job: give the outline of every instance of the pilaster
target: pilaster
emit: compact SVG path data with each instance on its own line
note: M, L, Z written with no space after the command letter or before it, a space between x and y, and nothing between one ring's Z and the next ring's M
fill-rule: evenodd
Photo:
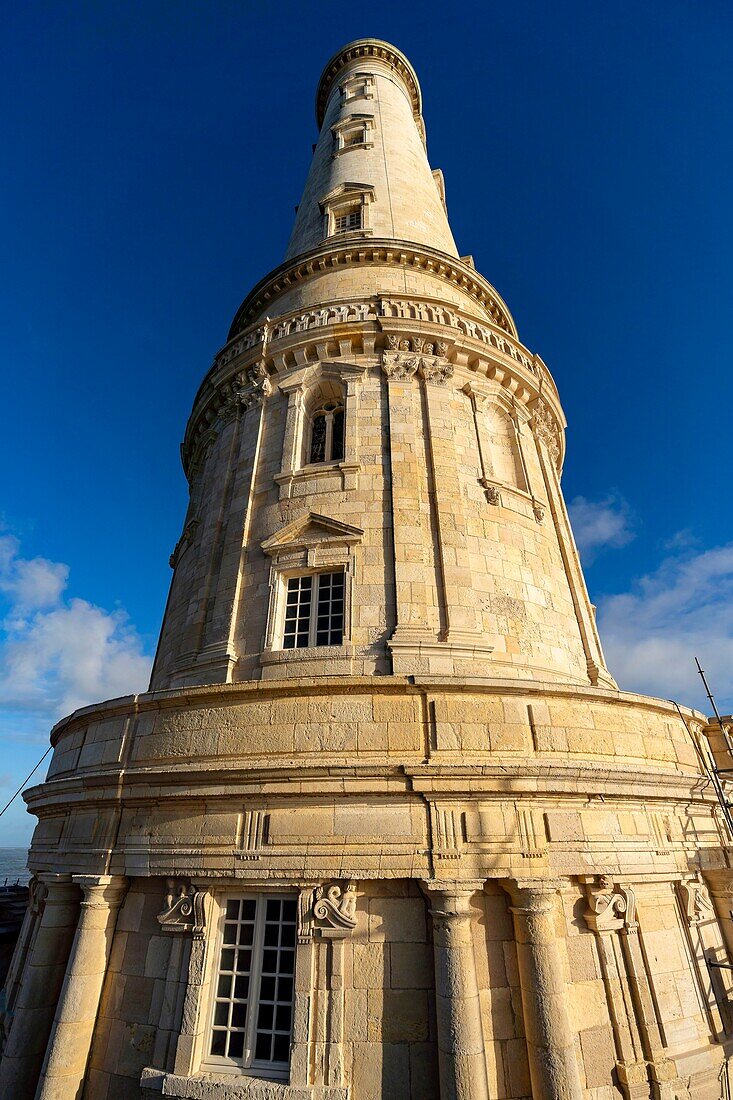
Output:
M78 924L71 949L36 1095L36 1100L76 1100L83 1086L103 984L107 968L118 910L127 889L127 879L122 876L74 875L73 880L82 890Z
M37 878L46 892L39 925L20 980L20 987L10 1020L6 1019L6 1039L0 1071L0 1100L29 1100L33 1097L53 1022L56 1005L62 985L79 911L79 890L69 874L41 874Z

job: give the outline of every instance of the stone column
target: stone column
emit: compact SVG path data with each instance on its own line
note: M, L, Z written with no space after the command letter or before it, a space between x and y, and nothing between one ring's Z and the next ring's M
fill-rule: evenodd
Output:
M483 882L449 883L430 882L421 884L429 900L433 929L440 1082L440 1100L488 1100L488 1087L480 1002L479 998L471 927L469 902L472 894L483 888Z
M525 882L510 881L505 887L511 896L513 914L528 1056L533 1095L544 1100L581 1100L583 1093L572 1033L566 1007L566 985L555 929L558 884L550 881L537 880Z
M72 947L36 1094L36 1100L76 1100L83 1083L89 1054L118 911L127 887L127 880L122 876L106 876L74 875L73 879L83 891L78 924Z
M29 1100L33 1097L54 1018L54 1013L61 988L79 911L79 891L69 874L40 874L38 878L47 891L40 923L25 967L11 1021L6 1021L7 1039L0 1068L0 1100Z

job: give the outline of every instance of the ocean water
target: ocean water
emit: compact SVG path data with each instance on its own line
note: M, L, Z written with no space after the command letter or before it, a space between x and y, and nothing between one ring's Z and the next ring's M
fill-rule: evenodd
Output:
M7 879L7 884L12 884L18 881L23 885L29 881L30 875L26 868L26 864L28 853L26 848L14 848L0 847L0 886L4 885Z

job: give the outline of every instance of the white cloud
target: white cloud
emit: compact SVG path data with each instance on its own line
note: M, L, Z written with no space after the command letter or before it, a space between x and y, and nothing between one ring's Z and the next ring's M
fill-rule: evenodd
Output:
M707 551L667 557L656 571L638 580L628 592L603 598L599 601L598 620L607 660L621 687L686 702L708 712L709 708L693 659L697 656L705 670L719 706L728 714L733 708L733 542Z
M24 559L19 556L20 544L13 535L0 536L0 590L19 612L56 605L67 584L69 568L66 564L53 562L41 557L30 559Z
M27 736L39 722L47 728L54 721L78 707L107 698L146 690L151 665L141 640L124 611L109 612L82 599L64 597L69 571L68 566L42 558L22 559L18 541L12 536L0 536L0 592L6 604L4 621L0 625L0 704L11 712L11 720L4 723L8 735L15 729L19 737Z
M618 494L610 494L601 500L593 501L578 495L569 505L570 518L576 542L586 564L590 564L601 550L611 547L618 548L625 546L635 537L631 527L631 518L629 506Z

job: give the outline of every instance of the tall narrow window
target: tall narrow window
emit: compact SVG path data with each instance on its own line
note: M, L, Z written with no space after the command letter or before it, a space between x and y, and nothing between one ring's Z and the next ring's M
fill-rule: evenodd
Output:
M345 580L343 571L288 578L287 586L282 649L293 649L314 646L339 645L343 644Z
M327 402L322 405L312 414L309 456L309 463L333 462L342 460L344 456L344 409L337 402Z
M236 1066L249 1073L270 1077L287 1077L291 1039L297 908L297 901L291 896L262 896L228 899L223 915L208 1061Z

